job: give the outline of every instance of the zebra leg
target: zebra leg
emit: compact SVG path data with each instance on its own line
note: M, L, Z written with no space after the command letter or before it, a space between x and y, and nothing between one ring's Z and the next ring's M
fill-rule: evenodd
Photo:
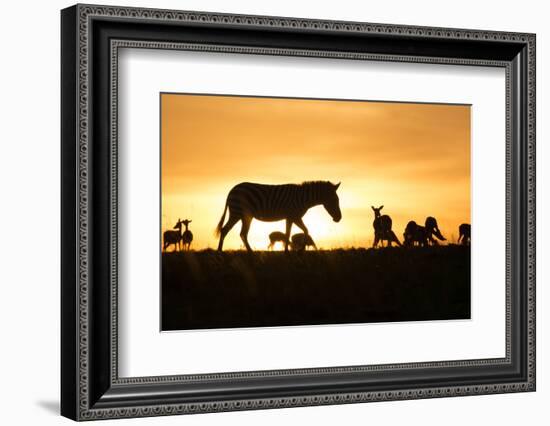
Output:
M307 228L303 222L302 218L298 218L300 219L294 220L294 223L307 235L309 235L309 232Z
M302 218L299 219L294 221L294 222L306 235L310 237L313 246L317 249L314 241L309 233L308 229L307 228L303 222ZM307 248L307 242L306 244L306 250Z
M290 235L293 222L289 219L286 220L285 241L284 243L285 247L285 252L288 252L288 246L290 239Z
M223 247L224 238L225 238L227 234L240 219L230 214L228 221L222 228L220 232L220 236L218 248L218 251L222 251Z
M248 217L244 217L242 220L242 226L240 235L243 242L248 252L251 252L252 250L248 242L247 237L252 219Z

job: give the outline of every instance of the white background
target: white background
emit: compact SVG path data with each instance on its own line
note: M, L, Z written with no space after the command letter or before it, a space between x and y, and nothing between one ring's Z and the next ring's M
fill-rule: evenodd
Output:
M124 377L298 368L505 357L505 74L502 68L331 60L312 58L228 55L216 53L124 49L119 56L119 223L119 374ZM160 166L158 132L159 127L158 98L160 92L183 92L348 99L379 99L393 101L472 103L472 221L475 225L472 250L472 320L387 323L322 326L190 331L159 333L159 287L158 224L160 219L158 210ZM223 357L217 356L219 347L225 348Z
M58 417L59 391L59 9L71 3L53 0L48 2L32 1L4 4L2 10L2 64L0 68L1 142L0 168L2 191L1 227L0 310L2 345L0 356L2 424L69 424L68 420ZM252 425L263 424L366 424L461 425L488 422L502 425L531 424L547 424L550 395L549 338L549 294L546 288L550 271L548 263L550 236L548 222L550 203L547 187L550 183L549 167L550 153L546 144L549 126L542 120L550 114L548 86L545 76L550 75L550 29L547 25L547 12L542 1L464 1L444 5L438 1L353 2L344 0L337 2L269 0L258 2L239 0L155 1L119 2L142 6L380 22L533 32L537 32L538 177L537 278L538 391L534 393L305 408L150 419L117 420L129 424Z

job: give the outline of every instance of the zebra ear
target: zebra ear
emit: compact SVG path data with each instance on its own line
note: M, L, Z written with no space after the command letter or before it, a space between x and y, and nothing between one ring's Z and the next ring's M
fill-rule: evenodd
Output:
M340 182L337 184L333 185L334 187L335 192L339 187L341 184L341 182Z

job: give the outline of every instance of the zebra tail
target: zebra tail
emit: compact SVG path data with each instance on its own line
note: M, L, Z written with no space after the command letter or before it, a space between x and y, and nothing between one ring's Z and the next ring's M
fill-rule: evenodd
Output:
M216 228L215 232L215 236L219 237L221 233L221 230L223 226L225 219L226 213L228 208L228 204L226 199L226 202L223 214Z

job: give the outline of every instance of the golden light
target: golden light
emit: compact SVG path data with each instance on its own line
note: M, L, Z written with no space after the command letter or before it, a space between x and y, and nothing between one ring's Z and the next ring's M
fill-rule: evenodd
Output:
M345 247L370 247L373 239L373 213L371 206L385 205L382 213L392 216L394 233L400 240L409 219L422 224L427 216L436 217L444 236L457 235L459 223L470 223L470 106L453 105L256 98L163 94L161 123L162 159L162 230L172 229L178 218L193 219L190 228L194 235L192 249L216 248L218 243L214 230L222 214L228 192L236 184L247 181L269 184L298 183L310 180L328 180L342 183L338 191L343 220L336 224L322 206L316 206L307 212L303 220L318 247L326 249ZM269 234L274 231L285 232L285 221L267 222L253 220L248 239L255 250L266 250L269 243ZM242 248L239 222L226 237L224 249L232 250ZM294 224L292 234L302 231Z

